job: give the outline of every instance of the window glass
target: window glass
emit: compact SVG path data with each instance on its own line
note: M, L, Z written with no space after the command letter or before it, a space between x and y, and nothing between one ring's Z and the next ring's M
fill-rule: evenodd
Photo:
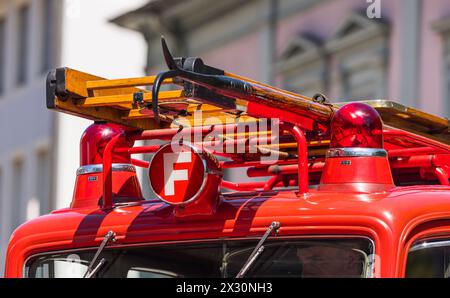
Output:
M41 69L42 73L46 73L53 65L54 50L55 26L55 16L56 18L55 9L55 0L42 0L42 10L41 14L42 18L42 43L43 41L41 52L42 50L42 62Z
M450 277L450 240L442 240L444 241L421 242L413 245L408 255L406 270L406 277L442 278L446 278Z
M7 209L6 206L6 201L3 194L3 179L4 179L2 166L0 164L0 215L2 218L6 216L5 211ZM3 238L3 234L7 232L3 227L1 230L0 228L0 242Z
M24 195L24 181L23 177L24 167L24 162L21 158L13 161L12 168L12 196L14 196L10 198L12 206L12 210L11 214L13 214L12 221L12 229L14 229L22 223L25 218L25 214L23 209Z
M105 264L98 272L96 277L160 278L181 277L235 277L250 255L258 241L227 241L227 242L200 244L183 244L122 249L107 249L100 256L106 260ZM357 239L299 240L286 241L278 240L265 243L265 249L247 273L246 277L365 277L369 275L371 266L369 260L373 250L372 242L367 239L359 238ZM66 253L49 255L33 258L26 264L26 277L82 277L86 271L87 266L95 254L95 250L90 251Z
M39 210L39 214L44 214L49 213L52 207L50 200L50 189L51 185L50 181L51 171L51 162L49 152L44 150L39 152L36 157L37 161L36 174L36 193L40 208Z
M18 67L17 72L17 85L25 84L27 77L28 53L29 24L29 5L25 5L20 8L18 13L17 30L17 63Z
M5 19L4 19L0 17L0 96L4 91L5 81L5 77L4 73L5 69L4 64L5 59L4 55L5 55L6 35L5 33L6 29L6 25Z

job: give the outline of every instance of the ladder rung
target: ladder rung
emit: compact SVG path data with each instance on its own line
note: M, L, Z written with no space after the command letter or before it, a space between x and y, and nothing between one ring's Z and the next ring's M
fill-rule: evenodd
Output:
M129 120L135 119L139 119L152 118L153 116L153 111L148 109L131 109L126 116L122 117L122 119Z
M223 108L212 105L206 104L190 104L187 108L187 112L189 113L193 113L196 111L202 111L202 113L209 112L213 112L217 111L218 112L223 111Z
M148 109L143 108L145 109L130 109L127 113L126 112L122 118L124 120L131 120L146 119L153 118L153 111ZM161 120L165 121L169 120L171 121L173 120L172 118L174 117L171 117L161 114Z
M81 101L80 102L80 106L87 107L110 106L123 105L133 105L133 94L122 94L120 95L103 96L93 97L88 97ZM183 90L175 90L173 91L168 91L160 92L159 99L160 102L167 100L173 100L175 99L184 100L183 94ZM148 93L143 93L143 98L144 102L152 102L152 94L147 92Z
M195 119L193 115L189 116L182 117L175 119L173 124L177 125L186 125L194 127L200 126L215 125L221 125L225 123L229 124L234 123L243 123L254 122L258 119L248 116L242 116L238 118L231 114L224 111L220 112L215 111L210 113L206 112L202 113L202 119Z
M118 79L108 80L104 80L86 81L86 88L90 90L98 89L115 88L132 87L153 85L155 80L156 76L148 76L144 77L134 78ZM170 79L166 79L162 84L172 84L174 80Z

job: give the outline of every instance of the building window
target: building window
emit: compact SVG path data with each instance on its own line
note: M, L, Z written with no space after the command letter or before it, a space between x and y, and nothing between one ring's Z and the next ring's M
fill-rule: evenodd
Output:
M5 75L4 73L5 69L4 64L5 66L5 55L6 35L6 23L5 19L1 18L0 19L0 95L3 94L5 85Z
M331 76L330 81L330 87L334 96L339 101L345 101L375 99L383 98L387 91L387 87L385 78L387 73L388 45L388 27L381 21L367 18L366 16L355 13L349 16L337 29L335 33L329 38L325 46L327 54L332 62L330 69Z
M3 188L3 171L1 167L0 169L0 211L3 210L4 210L4 206L5 202L4 203ZM4 217L4 213L3 215L1 211L0 213L0 216ZM0 236L0 242L2 238ZM1 219L0 222L1 224ZM1 233L1 228L0 231Z
M2 185L3 181L3 175L2 168L0 168L0 202L3 201L3 183Z
M12 215L11 221L12 229L14 229L20 225L23 221L24 217L23 205L24 197L24 186L23 180L24 182L23 175L24 161L21 159L17 159L13 161L12 168L12 191L10 199L12 208L10 209L12 210L11 217Z
M41 28L42 35L41 62L42 60L41 68L41 72L45 73L53 67L54 61L54 47L55 25L55 0L42 0L42 9L41 13L42 21L42 30Z
M289 43L278 60L276 66L277 73L280 74L283 82L283 87L288 90L310 97L318 93L326 93L326 66L324 53L319 40L313 36L307 35L299 35Z
M445 18L432 24L433 29L441 36L442 40L443 49L442 66L442 80L443 90L442 105L441 114L447 118L450 113L450 18Z
M47 150L42 150L37 153L36 182L36 192L37 200L39 203L39 209L38 214L45 214L49 212L53 206L51 206L50 195L50 180L51 170L49 154Z
M6 213L6 204L4 195L4 191L3 187L4 187L3 181L4 177L3 172L3 170L0 166L0 219L0 224L4 223L2 219L6 216L5 211ZM1 229L0 227L0 249L2 249L2 243L4 235L4 234L8 232L2 227Z
M354 12L340 24L331 36L323 43L309 33L305 33L293 38L282 54L277 64L277 70L282 79L284 88L307 96L312 96L317 93L324 93L329 95L337 101L345 101L384 98L387 87L385 78L387 71L388 45L388 27L382 21L369 19L365 16Z
M29 44L28 46L29 34L29 21L30 9L29 5L24 5L18 10L17 31L17 68L17 85L21 85L25 83L27 79L28 52Z

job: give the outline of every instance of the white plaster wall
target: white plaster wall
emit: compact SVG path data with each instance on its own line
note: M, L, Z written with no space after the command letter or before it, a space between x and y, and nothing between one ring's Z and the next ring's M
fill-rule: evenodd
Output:
M122 28L108 22L108 20L134 8L144 4L146 0L125 1L121 0L99 0L81 1L65 0L62 41L62 59L60 65L109 78L131 77L144 75L144 70L146 55L146 45L142 35ZM58 131L57 136L57 161L56 176L57 180L56 193L56 208L68 207L71 201L75 178L75 172L79 165L79 140L83 131L92 122L76 117L58 113L57 118Z
M40 0L18 1L9 0L0 2L0 16L6 20L6 35L2 45L5 49L3 60L5 83L5 91L0 96L0 164L2 175L0 185L0 275L3 276L4 259L9 238L17 223L39 216L41 202L47 206L49 198L37 198L36 176L38 172L37 165L37 153L41 150L51 151L52 122L53 116L45 109L45 74L40 73L41 65L40 61L41 35ZM15 81L17 70L17 6L24 3L30 3L28 44L30 45L28 53L26 83L18 86ZM13 189L14 181L12 167L15 159L21 159L23 163L23 169L22 178L19 182L22 190L20 198ZM46 176L51 173L41 173Z

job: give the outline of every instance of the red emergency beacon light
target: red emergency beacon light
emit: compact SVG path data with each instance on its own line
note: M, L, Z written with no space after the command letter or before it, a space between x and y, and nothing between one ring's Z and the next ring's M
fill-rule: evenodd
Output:
M330 148L327 153L325 165L321 180L320 189L329 189L371 191L390 189L394 185L386 150L383 148L384 144L383 137L383 124L380 116L376 110L370 106L364 103L354 102L342 106L335 114L331 122L331 133Z
M86 129L81 138L80 143L80 167L77 171L75 188L71 206L73 208L93 206L97 206L102 201L104 180L103 177L103 158L105 149L108 143L114 138L118 137L117 147L129 147L134 145L126 139L124 131L119 125L109 124L101 122L95 122ZM129 153L126 152L114 154L112 158L112 183L113 187L112 191L115 202L120 202L120 200L143 200L142 194L134 165L131 164L131 158Z
M337 111L334 116L331 123L331 131L332 133L330 147L333 148L368 148L383 149L383 130L381 117L375 109L366 104L356 102L354 103L346 104Z
M176 216L197 215L207 215L214 212L218 199L219 190L222 174L219 163L215 157L205 151L186 143L168 143L160 148L153 157L149 167L149 179L150 185L155 194L163 201L175 206Z

